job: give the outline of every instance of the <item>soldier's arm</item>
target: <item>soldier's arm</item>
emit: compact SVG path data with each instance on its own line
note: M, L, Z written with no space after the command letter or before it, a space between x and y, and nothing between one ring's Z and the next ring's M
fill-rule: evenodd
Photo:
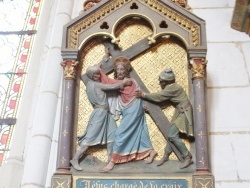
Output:
M132 84L132 80L130 78L126 78L123 80L117 80L117 83L113 84L101 84L101 89L104 91L115 90L122 89L126 86L128 86Z
M81 77L81 79L85 85L86 85L89 80L89 79L86 74L83 74Z

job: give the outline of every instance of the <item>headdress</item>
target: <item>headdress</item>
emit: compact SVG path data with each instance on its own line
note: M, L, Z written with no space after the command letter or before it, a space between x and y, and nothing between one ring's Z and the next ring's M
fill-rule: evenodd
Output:
M123 64L127 71L130 71L131 67L131 65L130 60L122 56L117 57L114 61L114 67L115 69L117 65L121 63Z
M87 68L86 73L87 77L92 80L94 78L92 78L94 73L100 72L99 71L100 68L98 66L94 65L95 66L91 66Z
M173 81L175 79L175 75L171 68L166 68L165 70L161 72L159 76L162 80L169 81Z

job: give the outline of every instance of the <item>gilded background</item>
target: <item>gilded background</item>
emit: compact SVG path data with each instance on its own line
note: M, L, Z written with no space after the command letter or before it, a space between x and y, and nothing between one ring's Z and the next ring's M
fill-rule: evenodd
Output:
M131 61L133 67L151 93L161 90L158 83L158 76L161 71L170 66L174 70L176 77L176 82L183 86L187 93L189 93L188 89L189 89L188 85L187 56L185 49L181 43L177 38L165 36L152 48L148 50ZM120 38L121 51L123 51L144 38L152 34L152 30L148 24L139 19L130 19L122 22L115 33L116 37ZM83 49L81 54L82 74L83 74L88 66L96 64L100 62L105 54L104 46L101 42L101 40L96 39L89 42ZM78 117L77 128L77 135L82 135L88 122L89 117L93 109L88 100L85 91L85 85L80 81ZM163 155L166 141L149 115L147 113L146 117L149 131L152 143L158 154L157 160ZM87 152L96 157L102 161L106 161L107 159L106 149L94 147ZM173 107L166 107L163 111L169 120L171 120L173 113ZM172 153L171 158L176 159L175 155ZM112 73L108 76L113 77ZM117 123L119 127L119 121ZM186 146L189 146L188 142Z

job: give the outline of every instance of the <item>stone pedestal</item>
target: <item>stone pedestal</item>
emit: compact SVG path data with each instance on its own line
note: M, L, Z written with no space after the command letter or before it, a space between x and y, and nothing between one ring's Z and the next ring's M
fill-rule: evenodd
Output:
M72 175L70 174L63 174L57 173L59 174L54 174L52 178L51 187L54 188L71 188L72 186Z

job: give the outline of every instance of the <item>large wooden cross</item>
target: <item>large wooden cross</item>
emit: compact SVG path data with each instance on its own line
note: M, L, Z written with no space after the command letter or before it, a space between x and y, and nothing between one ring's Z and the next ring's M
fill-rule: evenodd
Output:
M109 52L111 56L111 58L106 62L102 62L102 66L101 66L104 73L109 73L113 71L113 64L115 59L119 56L123 56L131 60L145 51L149 49L154 45L148 45L148 37L147 37L132 46L124 51L120 51L120 50L116 45L112 44L109 40L105 40L103 43L106 48L109 48ZM166 117L159 106L151 102L147 101L145 102L149 109L149 114L161 132L168 143L169 143L172 148L178 159L182 162L184 161L183 157L179 150L170 142L167 136L170 128L171 124ZM149 91L143 82L138 75L135 70L130 71L130 76L136 80L143 91L149 93Z

